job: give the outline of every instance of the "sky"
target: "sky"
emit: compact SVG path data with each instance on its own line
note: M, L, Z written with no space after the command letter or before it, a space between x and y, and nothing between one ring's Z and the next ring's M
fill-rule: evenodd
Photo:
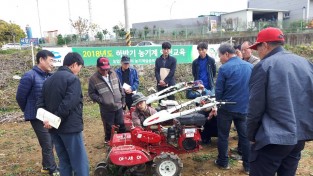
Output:
M42 37L44 32L45 31L50 31L57 30L63 35L75 33L75 29L72 28L68 19L75 21L80 17L84 19L90 19L88 0L6 0L0 0L0 19L5 21L14 23L20 25L25 31L26 24L30 26L33 34L33 38L37 37L41 37L40 31L42 31ZM132 23L174 19L195 18L201 15L208 15L211 11L220 12L230 12L247 8L247 0L128 0L128 15L130 27ZM107 29L111 32L113 26L121 24L125 26L124 4L124 0L90 0L91 4L91 16L92 22L97 24L103 29ZM38 9L37 6L37 1L38 1Z

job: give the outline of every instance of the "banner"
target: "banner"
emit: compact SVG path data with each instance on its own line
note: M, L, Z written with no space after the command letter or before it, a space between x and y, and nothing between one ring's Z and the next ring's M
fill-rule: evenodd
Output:
M162 47L158 46L128 47L88 47L72 48L73 52L78 52L83 57L86 66L92 65L96 65L96 59L102 56L109 58L111 65L120 65L120 60L123 55L128 55L131 60L131 64L136 65L141 65L154 64L156 59L162 55ZM180 46L172 46L170 55L176 58L178 63L191 63L192 59L192 45L182 45Z
M55 56L54 62L54 66L62 66L64 57L68 52L78 52L82 57L85 63L85 66L96 66L96 60L100 57L105 57L109 58L111 65L120 65L120 60L123 55L127 55L130 57L132 65L151 65L155 64L155 60L162 55L162 50L161 46L132 46L134 47L120 46L122 47L116 46L118 47L80 47L46 48L42 48L52 52ZM172 46L170 55L177 59L177 64L190 63L199 56L197 49L197 45L176 45ZM219 61L217 50L220 44L216 44L212 45L208 45L207 54L216 60L216 62L220 62Z

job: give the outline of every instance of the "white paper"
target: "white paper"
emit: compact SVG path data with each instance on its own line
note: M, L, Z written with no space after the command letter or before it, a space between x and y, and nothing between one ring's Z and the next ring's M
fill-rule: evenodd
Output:
M123 89L127 90L131 89L131 86L126 83L124 83L122 87L123 87Z
M37 111L36 118L42 121L48 121L51 126L57 129L58 129L59 126L61 122L61 118L49 112L42 108L39 108Z

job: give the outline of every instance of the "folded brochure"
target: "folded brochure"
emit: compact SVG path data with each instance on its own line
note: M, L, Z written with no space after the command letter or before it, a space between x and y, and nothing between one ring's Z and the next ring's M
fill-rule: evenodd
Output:
M61 118L42 108L39 108L37 111L36 118L42 121L48 121L51 126L57 129L58 129L59 126L61 122Z

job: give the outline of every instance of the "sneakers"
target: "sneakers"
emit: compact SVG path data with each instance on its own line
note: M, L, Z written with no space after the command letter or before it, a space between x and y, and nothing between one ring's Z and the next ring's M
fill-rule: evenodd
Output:
M238 154L231 154L228 156L232 159L237 160L242 160L242 156Z
M230 170L230 168L228 164L225 166L223 166L217 163L219 162L216 160L215 159L214 164L219 168L225 170Z
M52 173L50 173L50 176L60 176L60 174L58 170L56 170Z
M60 174L58 168L54 171L51 173L50 174L50 170L47 168L42 168L41 171L42 174L49 174L51 176L60 176Z
M244 168L243 172L247 175L249 175L249 169L245 168Z
M50 172L51 171L47 168L42 168L41 171L42 174L49 174Z

